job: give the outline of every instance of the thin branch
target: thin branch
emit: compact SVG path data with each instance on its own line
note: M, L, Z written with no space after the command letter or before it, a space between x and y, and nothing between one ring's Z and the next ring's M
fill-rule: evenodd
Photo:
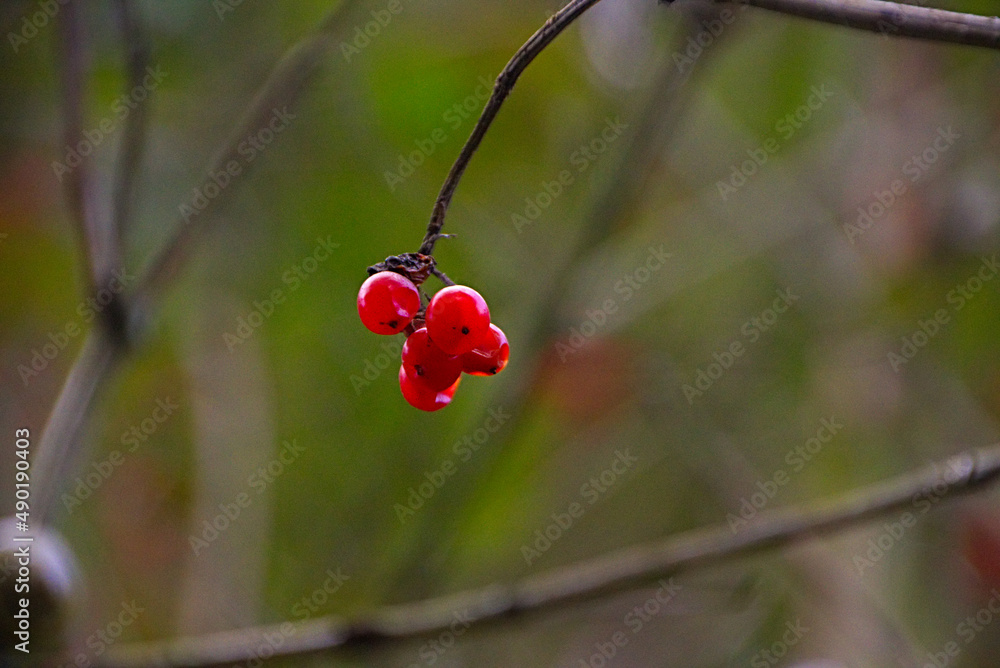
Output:
M84 451L84 434L87 418L103 386L112 373L126 348L128 316L123 294L115 292L111 301L100 313L100 329L90 333L74 363L43 429L33 464L37 488L34 497L35 522L43 524L51 517L61 487L75 470ZM114 212L108 226L99 217L97 198L88 162L84 159L66 174L67 197L87 272L86 291L95 297L109 282L116 270L124 268L120 242L136 167L141 150L142 134L141 110L134 110L127 127L119 162L119 180L116 186ZM69 2L59 15L61 75L64 110L64 142L70 146L77 144L83 135L84 89L88 71L86 35L80 3ZM144 41L128 7L129 0L116 0L130 54L128 80L132 84L142 76L147 56L142 55Z
M722 2L732 2L745 4L772 11L823 22L879 33L887 36L906 37L996 49L1000 48L1000 18L956 12L880 0L716 0Z
M68 3L58 17L59 38L57 47L60 65L60 79L63 108L63 141L68 146L76 146L83 136L84 92L88 69L88 58L87 37L80 3ZM109 268L107 237L99 227L96 197L87 160L83 158L77 166L62 173L60 177L65 183L67 201L83 258L87 289L90 294L95 294Z
M431 273L444 283L447 286L454 286L455 284L447 275L436 267L431 269Z
M136 183L146 143L147 117L148 102L132 108L125 122L124 132L118 158L116 180L113 196L112 223L116 243L119 249L124 249L124 237L129 221ZM151 48L148 35L136 14L132 0L115 0L112 4L122 36L126 68L126 95L141 86L151 59Z
M66 197L83 257L86 292L96 297L99 293L112 285L116 271L124 268L117 235L110 220L99 209L97 194L87 157L83 157L75 167L69 168L65 164L58 178L65 181ZM85 87L89 72L88 62L89 54L86 28L80 3L67 3L58 17L59 29L60 71L64 110L64 141L67 146L76 146L84 136L83 130ZM126 330L128 317L123 295L113 290L111 300L99 314L98 322L105 330L113 343L122 347L127 344Z
M643 587L663 578L822 535L853 528L882 515L912 507L916 496L933 493L938 500L983 489L1000 478L1000 444L987 449L961 454L918 471L860 489L811 510L791 509L762 512L756 522L735 533L728 525L686 533L654 543L624 549L591 560L524 579L510 586L495 585L409 604L390 606L357 621L331 616L301 623L275 652L275 656L296 656L410 640L449 630L459 612L471 628L492 626L512 617L545 612ZM195 668L229 665L254 658L259 638L276 634L287 636L278 625L232 631L165 642L113 647L98 665L107 668L137 668L141 666L163 666Z
M110 339L104 330L98 329L88 335L43 429L32 466L34 485L32 512L33 521L42 526L51 516L59 493L64 483L78 468L80 456L84 452L83 443L87 417L91 411L101 389L116 367L123 349Z
M572 22L600 0L572 0L546 21L512 57L497 78L493 91L463 148L448 174L436 199L426 233L418 252L430 256L444 224L444 219L453 195L464 172L504 101L510 93L518 78L530 63Z
M127 314L122 294L115 292L111 301L100 313L100 328L90 333L74 363L43 429L33 463L36 486L33 505L35 522L42 525L51 517L60 488L78 466L84 447L84 432L87 418L103 386L112 373L125 348ZM86 292L95 296L107 285L117 269L123 268L119 231L121 220L112 220L110 227L99 216L97 198L88 162L85 158L65 173L67 198L86 269ZM60 75L64 109L64 140L67 146L75 146L83 136L84 90L88 74L86 33L80 3L70 2L64 6L59 16ZM123 151L120 167L129 172L128 158ZM127 0L118 0L124 12Z
M715 0L719 2L742 3L776 12L893 36L908 37L990 48L1000 48L1000 19L996 18L876 0ZM430 255L443 227L446 214L459 181L504 101L528 64L571 23L599 0L573 0L551 18L517 51L498 76L494 89L473 130L448 174L436 199L424 238L418 252ZM673 0L660 0L668 4Z

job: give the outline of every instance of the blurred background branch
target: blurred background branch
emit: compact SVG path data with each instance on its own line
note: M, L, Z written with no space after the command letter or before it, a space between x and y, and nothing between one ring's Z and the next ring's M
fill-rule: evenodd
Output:
M124 249L137 186L141 174L142 162L147 142L149 103L136 105L125 120L124 136L120 144L112 198L112 222L118 248ZM126 89L126 95L141 87L151 61L152 49L148 32L139 15L134 0L113 0L112 6L122 38Z
M746 4L775 12L877 33L885 36L914 38L995 49L1000 48L1000 18L957 12L882 0L718 0L738 4Z
M73 367L42 433L35 462L39 522L46 520L61 489L76 471L86 444L83 434L90 409L123 353L126 336L144 334L128 328L146 325L153 316L154 299L176 275L189 250L188 245L195 230L209 225L213 211L235 188L224 190L201 214L205 219L194 224L178 221L173 236L138 282L135 300L114 289L111 303L99 313L105 332L92 333ZM125 136L121 144L110 216L102 216L87 161L75 166L68 178L68 199L74 215L86 264L91 267L90 294L96 297L116 272L124 270L122 244L145 142L146 112L142 106L126 119ZM261 87L240 123L212 161L209 174L222 170L236 157L240 142L263 125L276 107L293 105L330 47L348 2L337 2L316 33L290 48ZM85 32L79 3L68 3L60 18L64 64L62 74L66 112L66 145L74 145L83 132L83 92L88 78L85 60ZM149 61L149 41L129 0L115 0L114 6L126 47L126 88L128 92L142 79ZM125 311L125 303L139 306L138 322Z
M888 481L851 492L812 509L794 508L764 512L751 524L736 531L727 525L670 537L659 542L622 549L608 555L532 577L508 586L499 584L419 602L388 607L353 621L331 616L310 621L273 651L277 657L294 657L340 649L377 647L389 642L431 636L452 629L457 619L474 629L609 596L726 560L843 530L913 505L913 498L933 493L940 499L978 491L1000 478L1000 445L987 449L960 455ZM210 668L251 660L258 655L255 646L260 637L285 635L280 624L158 643L113 648L106 660L97 664L104 668L139 668L145 666L169 666L173 668Z
M87 447L86 434L89 418L104 384L110 379L121 359L121 349L101 330L89 334L65 382L57 400L42 431L33 465L35 487L32 519L41 527L50 521L57 507L58 497L63 487L77 471Z
M110 275L120 257L120 251L107 220L102 219L94 183L88 164L81 164L65 178L66 199L76 231L88 294L95 294ZM63 138L67 145L76 144L83 131L85 96L90 66L89 39L84 23L83 8L77 3L71 3L58 19L60 38L58 43L59 67L64 120ZM58 177L63 182L64 175Z

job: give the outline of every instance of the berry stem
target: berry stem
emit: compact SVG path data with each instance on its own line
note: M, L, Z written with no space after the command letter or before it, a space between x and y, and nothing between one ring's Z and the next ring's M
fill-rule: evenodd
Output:
M541 53L559 34L584 12L601 0L572 0L549 18L515 53L496 79L493 91L463 148L448 174L435 202L425 236L418 252L431 256L436 242L441 236L445 216L453 195L465 170L504 101L511 91L518 78L535 57Z
M430 271L434 275L440 280L447 286L453 286L457 284L449 278L446 274L435 267Z

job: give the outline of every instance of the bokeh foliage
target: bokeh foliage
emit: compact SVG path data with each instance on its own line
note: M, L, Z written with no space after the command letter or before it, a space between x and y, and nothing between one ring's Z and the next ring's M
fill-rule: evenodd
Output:
M90 462L102 462L164 397L181 405L87 500L57 521L81 565L86 586L74 632L83 640L133 598L147 609L125 637L145 640L300 617L295 606L340 567L350 578L316 612L346 614L522 575L697 526L722 523L781 469L791 476L767 507L811 501L997 439L1000 367L996 334L1000 280L989 280L959 311L947 297L996 252L1000 197L1000 64L992 52L893 39L743 10L696 58L670 132L639 135L665 73L684 62L683 11L637 1L605 0L532 64L493 126L458 190L436 258L451 278L482 291L511 342L512 364L496 379L467 378L451 407L419 415L398 396L395 359L376 372L387 341L361 328L353 301L368 264L418 246L434 198L482 103L475 96L554 7L532 0L503 3L402 0L402 9L355 53L337 47L295 109L295 119L232 186L231 198L157 317L151 332L107 391L92 422ZM939 650L1000 584L1000 521L993 493L928 514L860 578L853 558L884 531L879 523L790 552L683 578L684 594L624 649L620 665L745 666L800 616L812 630L789 656L874 666ZM24 384L17 369L68 322L81 322L80 258L51 162L63 156L52 26L17 51L0 47L0 287L7 304L0 321L4 434L26 424L38 435L83 337L75 337L41 374ZM210 159L282 52L318 25L331 3L246 1L220 16L210 2L139 3L155 44L153 62L168 73L150 101L150 136L125 263L135 273L167 237ZM637 592L550 618L463 638L437 665L579 665L651 592ZM106 3L90 2L93 48L87 128L107 116L123 85L120 47ZM949 125L960 136L855 243L844 229ZM596 245L578 249L590 211L651 141L655 158L629 178L623 204ZM197 557L189 539L239 491L250 492L253 505ZM575 501L586 513L530 565L521 550ZM293 438L306 450L260 496L247 480ZM897 373L888 359L939 308L951 319ZM403 523L395 509L448 458L458 471ZM746 352L692 402L683 390L736 340ZM787 454L814 436L824 417L845 425L800 471L793 471ZM287 296L243 343L228 347L225 338L276 288ZM591 503L582 488L626 448L639 460ZM717 184L774 137L779 148L725 200ZM454 449L498 409L512 415L467 462ZM1000 647L1000 627L988 627L962 648L961 665L980 665ZM446 139L392 189L385 176L440 128ZM833 94L787 139L776 126L825 84ZM787 288L800 298L752 341L744 328ZM617 288L661 245L672 256L626 299ZM514 220L565 169L574 177L528 226ZM108 191L120 133L112 133L87 162ZM591 144L611 118L629 127L579 171L579 147ZM328 237L338 248L294 289L287 276ZM417 644L343 665L407 665L423 661ZM348 44L386 4L357 2L342 39ZM3 10L4 35L36 8L27 1ZM991 2L963 0L947 8L988 14ZM577 349L574 336L590 321L596 333ZM598 322L591 314L609 299L618 307ZM560 280L568 287L555 306L545 300ZM448 112L472 95L476 113Z

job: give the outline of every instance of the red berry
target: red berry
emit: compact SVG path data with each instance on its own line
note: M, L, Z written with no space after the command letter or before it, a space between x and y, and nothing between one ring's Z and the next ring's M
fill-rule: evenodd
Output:
M458 355L470 351L480 343L489 332L490 316L487 304L479 293L467 286L448 286L436 293L428 306L426 316L426 325L429 335L442 351L451 355Z
M463 371L469 374L484 376L497 374L506 366L509 356L509 345L506 335L496 326L490 323L490 331L483 341L472 350L461 355L460 358Z
M406 368L401 366L399 373L399 382L402 393L407 402L415 408L430 412L438 410L450 403L460 382L460 378L454 381L452 385L443 391L436 391L424 386L419 378L415 378L407 373Z
M363 324L374 333L386 335L399 333L407 326L420 308L421 303L419 293L416 287L408 278L391 271L383 271L370 276L361 286L358 296L358 311Z
M412 377L419 377L425 387L433 390L442 391L451 386L460 376L462 369L462 362L458 356L452 356L445 353L431 340L425 328L420 328L408 337L402 349L402 364L408 374Z

